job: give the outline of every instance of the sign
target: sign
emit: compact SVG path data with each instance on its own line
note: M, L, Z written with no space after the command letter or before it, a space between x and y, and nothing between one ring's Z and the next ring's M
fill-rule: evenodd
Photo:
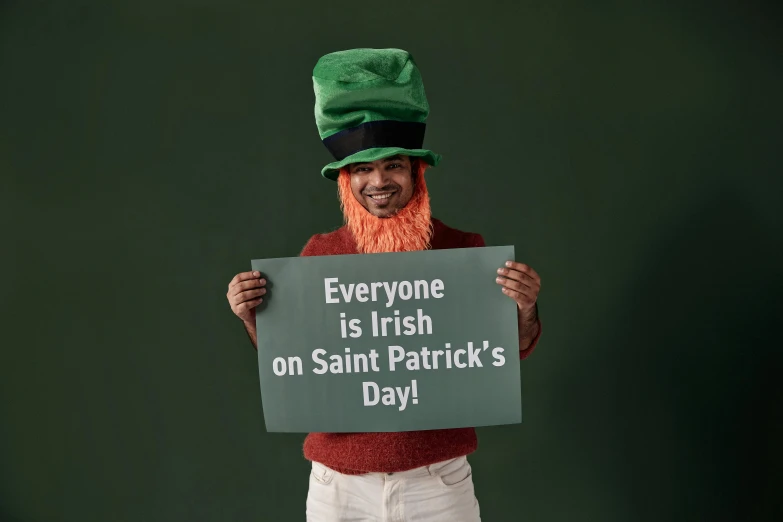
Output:
M514 258L514 248L507 246L375 254L321 256L251 260L252 268L266 277L268 291L256 312L259 374L266 428L271 432L388 432L520 423L521 417L517 307L496 282L497 269Z

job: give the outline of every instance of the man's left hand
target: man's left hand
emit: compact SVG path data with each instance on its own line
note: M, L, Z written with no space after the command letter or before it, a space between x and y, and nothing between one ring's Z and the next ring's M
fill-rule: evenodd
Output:
M502 286L502 291L514 300L517 304L520 320L526 322L536 320L536 303L541 285L540 278L536 271L528 265L512 261L507 261L505 267L502 267L497 270L498 276L495 281Z

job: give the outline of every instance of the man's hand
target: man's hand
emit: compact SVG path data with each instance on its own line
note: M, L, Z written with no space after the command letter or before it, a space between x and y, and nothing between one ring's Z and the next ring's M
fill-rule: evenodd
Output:
M498 276L495 281L502 286L502 291L516 302L518 310L518 317L520 344L522 350L527 349L538 333L539 328L536 301L541 287L540 275L528 265L508 260L505 267L497 269Z
M242 320L253 345L257 350L257 334L255 324L255 309L263 300L262 296L266 293L266 280L259 277L261 273L257 272L245 272L237 274L231 281L228 286L227 298L234 314Z
M266 292L265 286L267 281L260 278L260 272L244 272L236 275L231 281L228 286L227 297L232 310L242 321L246 323L254 321L255 313L255 307L263 301L262 297Z
M505 267L501 267L496 272L500 275L496 278L496 282L502 286L502 291L516 302L521 316L528 318L535 315L536 311L535 306L541 285L539 275L528 265L511 261L507 261Z

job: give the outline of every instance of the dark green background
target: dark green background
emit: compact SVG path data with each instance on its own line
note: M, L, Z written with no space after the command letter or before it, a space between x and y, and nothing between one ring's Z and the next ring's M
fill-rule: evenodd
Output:
M435 215L454 227L482 233L489 245L515 244L518 257L541 272L544 334L536 353L522 364L525 421L522 425L479 429L480 449L471 459L483 516L489 521L780 520L779 482L783 461L780 378L783 200L781 182L781 16L772 2L457 2L318 3L155 0L108 2L0 2L0 221L3 225L0 378L0 518L4 521L156 521L303 520L308 468L301 455L302 435L268 434L263 430L255 353L225 300L227 282L253 258L295 256L311 234L340 225L335 186L317 174L329 157L315 130L310 72L319 55L358 46L407 48L421 66L432 110L426 143L445 158L428 176Z

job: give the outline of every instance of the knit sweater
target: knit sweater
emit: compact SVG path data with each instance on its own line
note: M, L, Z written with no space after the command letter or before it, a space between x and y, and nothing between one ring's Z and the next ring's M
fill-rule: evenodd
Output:
M306 459L319 462L344 474L361 474L369 472L382 472L387 473L403 471L470 454L478 448L475 428L465 428L399 432L351 433L309 433L304 442L304 455ZM344 226L334 232L312 236L299 255L305 256L358 254L356 244L349 229ZM486 244L481 235L456 230L433 218L433 235L431 239L431 249L482 247ZM532 352L541 334L540 321L539 331L529 348L520 351L520 358L524 359Z

